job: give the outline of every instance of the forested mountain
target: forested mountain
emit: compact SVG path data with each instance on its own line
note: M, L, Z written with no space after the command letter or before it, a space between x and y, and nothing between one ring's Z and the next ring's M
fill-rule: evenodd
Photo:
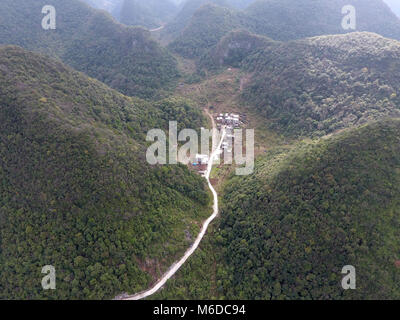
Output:
M398 94L400 89L400 42L369 33L352 33L345 35L322 36L286 43L278 43L247 58L243 63L244 68L252 74L252 78L243 95L244 101L253 106L263 115L272 122L273 127L289 135L324 135L338 130L385 117L400 116L400 99Z
M168 0L124 0L122 6L120 15L120 19L121 23L128 25L137 26L143 26L150 29L157 28L163 25L172 19L176 15L178 11L178 7L172 2Z
M0 44L15 44L31 50L42 52L59 58L74 68L91 76L128 95L152 98L163 96L168 92L178 75L176 61L169 53L150 38L149 32L139 28L129 28L117 23L106 13L91 8L77 0L55 0L51 2L57 11L56 30L44 30L41 24L43 16L41 8L49 3L44 0L31 1L21 0L3 0L0 4Z
M237 30L229 33L220 40L217 45L210 50L202 57L199 63L200 68L215 69L224 66L240 67L242 61L249 56L261 49L276 45L276 42L266 37L256 35L244 30Z
M201 114L182 99L170 99L151 104L142 100L125 96L99 82L73 70L56 61L13 46L0 47L0 235L0 299L93 299L112 298L119 293L139 291L147 287L176 259L182 255L189 245L187 234L194 236L198 229L197 223L209 215L209 197L203 180L183 166L149 166L146 161L146 131L152 128L167 128L169 120L178 120L184 128L204 126ZM41 286L41 267L53 264L57 273L57 290L44 291Z
M180 22L180 32L175 33L170 48L187 58L200 58L211 48L215 46L224 36L238 28L260 35L264 35L275 40L285 41L321 35L340 34L358 31L365 31L377 33L386 37L400 40L400 21L382 0L349 1L345 0L323 0L319 1L309 0L258 0L242 11L229 8L228 4L220 3L223 8L210 4L201 6L194 13L186 14L185 17L191 16L191 18ZM356 30L345 30L342 26L342 8L350 3L356 7ZM177 18L175 22L166 28L167 32L179 19ZM180 15L184 15L183 9Z
M174 51L187 58L197 58L207 53L209 49L216 45L223 35L240 26L235 19L234 13L230 9L212 4L206 4L195 12L188 26L183 31L179 37L169 45L169 48Z
M397 1L389 0L51 0L0 0L0 299L111 299L123 293L133 294L148 289L188 251L203 223L211 214L211 190L218 193L213 206L216 219L209 224L200 244L182 266L151 299L400 299L400 18L396 15ZM239 113L242 129L255 129L256 170L248 176L234 176L234 167L223 163L213 165L208 181L201 177L203 165L150 165L146 160L146 132L159 127L167 133L169 121L177 121L180 129L210 127L202 112L208 107L211 117L222 113ZM357 290L342 290L342 267L353 264L357 271ZM57 276L57 290L43 291L41 269L47 265L54 265ZM49 5L56 8L56 29L44 30L42 8ZM342 24L344 6L355 6L356 29L345 29Z
M368 125L361 128L348 131L340 135L310 143L301 144L285 155L271 153L257 164L255 174L245 178L233 178L225 193L221 225L226 263L231 274L227 283L225 295L232 299L400 299L400 275L395 263L399 260L400 192L400 120L391 120ZM341 271L344 265L354 265L357 270L357 290L344 291L340 284L342 277Z
M399 253L400 197L400 119L377 122L311 142L302 142L290 147L278 147L269 151L257 161L254 174L244 177L232 176L226 185L223 193L221 219L208 239L192 259L155 299L273 299L308 300L331 299L400 299ZM342 268L348 265L355 266L357 275L356 290L343 290L341 283L343 277Z
M214 4L219 5L225 7L229 7L228 0L187 0L184 4L182 8L175 18L165 27L164 34L172 35L174 37L178 36L185 28L190 22L195 12L204 5L210 4Z
M400 40L400 20L394 15L386 4L381 0L320 0L316 1L312 0L258 0L245 10L244 15L246 20L247 28L253 32L260 34L266 35L276 40L289 40L328 34L338 34L353 31L366 31L378 33L386 37ZM353 5L356 10L356 30L344 30L342 27L342 20L345 15L342 12L342 8L348 5Z
M182 8L172 21L166 25L166 27L163 32L164 36L170 38L174 39L180 35L190 23L196 11L200 9L203 6L212 4L216 5L233 10L239 10L247 8L251 4L256 0L187 0L182 4ZM208 21L204 21L205 23ZM217 31L217 29L214 30Z

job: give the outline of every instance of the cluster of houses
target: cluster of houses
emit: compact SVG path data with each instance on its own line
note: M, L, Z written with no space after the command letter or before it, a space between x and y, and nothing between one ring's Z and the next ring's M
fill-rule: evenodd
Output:
M226 152L231 155L233 149L234 135L234 129L241 128L242 124L241 117L245 120L245 115L241 115L232 113L222 113L217 115L216 119L218 131L224 127L226 132L224 140L221 146L221 153ZM207 170L208 163L210 160L209 155L201 154L197 154L192 164L193 168L200 174L204 176Z
M241 127L242 123L241 120L240 115L232 113L222 113L217 116L216 120L217 120L218 129L221 129L222 126L225 126L225 129L226 133L225 138L222 144L222 148L223 152L227 152L228 154L232 153L233 146L234 136L233 130Z
M216 119L217 123L218 129L221 129L222 125L225 125L228 130L228 128L232 129L235 128L239 128L241 124L240 120L240 116L238 114L230 113L226 113L224 114L222 113L218 115Z

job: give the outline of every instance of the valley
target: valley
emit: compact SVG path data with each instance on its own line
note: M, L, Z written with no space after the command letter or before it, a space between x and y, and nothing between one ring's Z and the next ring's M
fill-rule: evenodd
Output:
M399 300L400 294L400 20L395 4L381 0L181 0L53 0L57 27L47 31L41 26L42 10L47 1L3 0L0 4L0 230L0 300ZM204 128L213 130L210 148L190 154L190 162L173 163L174 150L186 146L191 133L198 138ZM236 155L237 140L242 153L254 160L246 174L239 174L240 163L215 162L223 153ZM51 265L57 272L57 289L43 289L41 267ZM357 289L343 287L343 266L352 266L357 272ZM356 20L352 29L343 28L343 6L354 6ZM234 128L254 133L254 140L236 137ZM149 150L153 151L155 162L149 161ZM165 140L160 139L153 131L162 132Z

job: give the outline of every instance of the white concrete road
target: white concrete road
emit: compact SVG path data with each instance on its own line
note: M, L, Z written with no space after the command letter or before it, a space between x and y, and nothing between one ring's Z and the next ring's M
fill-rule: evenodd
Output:
M150 32L154 32L159 31L163 29L164 29L165 26L163 25L159 27L154 29L149 30Z
M213 149L207 169L205 176L208 186L211 191L213 195L213 214L205 221L201 230L195 241L185 254L179 261L175 262L156 284L151 288L143 292L133 295L129 296L125 296L122 300L139 300L147 297L152 295L162 288L167 281L176 273L187 260L197 249L207 230L209 225L217 216L219 212L218 199L218 195L210 181L210 174L215 160L219 154L220 149L225 135L225 131L223 128L221 137L219 143L214 147L215 142L218 136L213 117L206 111L206 112L211 118L213 125Z

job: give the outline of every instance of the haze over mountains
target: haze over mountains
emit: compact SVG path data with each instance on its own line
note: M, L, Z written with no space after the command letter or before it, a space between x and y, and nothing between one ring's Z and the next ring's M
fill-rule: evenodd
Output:
M168 22L176 15L178 11L178 7L172 2L168 0L124 0L121 8L120 19L121 23L128 25L143 26L152 29L157 28L163 25Z
M57 12L57 30L43 30L41 25L43 0L1 0L0 5L0 280L0 299L111 299L123 293L133 294L149 288L192 244L205 220L212 213L212 204L205 180L189 165L150 165L146 160L146 134L157 127L168 133L169 121L178 121L179 129L210 127L203 114L204 109L213 114L231 111L242 115L244 129L255 129L257 152L254 173L247 176L234 176L234 166L215 165L211 173L212 182L219 195L221 210L196 252L152 299L400 299L400 43L400 19L394 14L397 2L377 0L170 0L52 0ZM57 270L57 291L43 291L40 283L41 267L53 263ZM341 268L352 264L357 270L357 290L343 291ZM342 26L342 6L350 4L356 8L357 30L344 30Z
M400 21L382 0L351 1L339 0L323 0L319 1L307 0L301 0L294 2L290 0L258 0L243 10L236 10L218 2L210 3L203 6L192 14L185 13L183 8L181 13L184 17L177 16L173 22L166 27L165 32L169 32L174 36L169 48L185 57L200 58L206 50L216 45L220 39L230 31L240 28L259 35L263 35L275 40L285 41L327 34L338 34L359 31L365 31L377 33L383 36L400 40ZM356 30L345 30L342 26L342 8L346 5L354 5L356 9ZM200 52L195 52L195 48L201 48ZM186 7L194 2L188 1Z
M395 14L400 17L400 2L396 0L384 0L384 1L391 9Z
M184 17L185 23L187 23L189 18L193 15L195 11L205 4L209 3L213 3L224 6L239 9L244 9L255 2L261 3L263 0L218 0L166 0L162 1L154 0L149 1L143 0L82 0L85 2L92 6L92 7L105 10L111 13L117 20L121 20L121 11L125 14L129 15L136 16L137 20L133 19L132 22L140 24L141 21L146 24L153 21L155 16L159 17L164 15L160 11L161 7L165 12L164 22L168 22L172 15L177 15L177 9L184 8L183 12L180 13L180 17L186 16ZM382 0L396 14L400 17L400 3L396 0ZM121 10L124 4L124 2L135 4L135 6L131 6L132 10ZM165 19L165 17L169 17L169 19ZM272 8L268 11L273 11Z
M170 0L83 0L91 6L95 8L106 10L122 23L128 25L145 27L151 29L159 27L170 21L178 12L180 3L180 1Z

